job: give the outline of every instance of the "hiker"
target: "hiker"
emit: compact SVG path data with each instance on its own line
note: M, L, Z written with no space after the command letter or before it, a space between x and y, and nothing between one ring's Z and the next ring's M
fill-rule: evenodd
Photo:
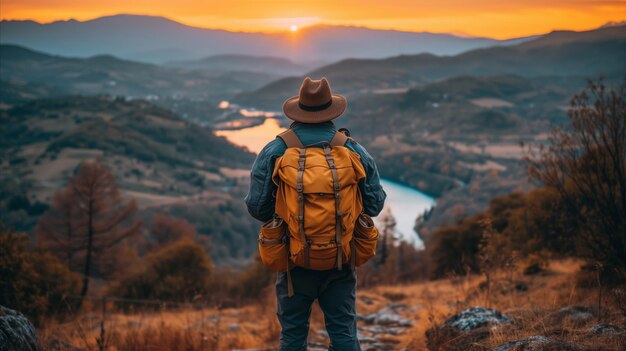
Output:
M341 351L361 350L357 337L355 300L356 284L356 268L375 255L378 233L371 218L379 214L383 207L386 195L380 184L379 174L373 158L343 129L339 132L332 121L346 110L346 98L332 94L328 79L314 80L308 77L302 83L299 95L286 100L283 106L284 114L293 121L289 129L267 144L259 154L252 168L250 188L245 200L250 214L263 223L258 238L260 255L263 262L278 273L276 281L277 315L281 325L280 350L295 351L306 350L312 302L317 299L324 314L326 329L331 340L330 350Z

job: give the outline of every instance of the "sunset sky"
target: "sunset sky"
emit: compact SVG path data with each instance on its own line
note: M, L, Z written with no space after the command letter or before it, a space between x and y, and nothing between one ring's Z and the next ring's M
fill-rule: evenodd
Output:
M626 19L626 0L616 1L587 0L416 0L381 1L365 0L317 0L299 1L276 0L272 1L234 0L225 1L179 0L156 1L150 0L0 0L0 18L5 19L31 19L41 22L71 19L86 20L102 16L122 13L155 15L162 16L190 25L207 28L217 28L238 31L284 31L318 23L365 26L372 28L455 33L465 35L507 38L547 32L556 29L584 30L594 28L610 21L622 21Z

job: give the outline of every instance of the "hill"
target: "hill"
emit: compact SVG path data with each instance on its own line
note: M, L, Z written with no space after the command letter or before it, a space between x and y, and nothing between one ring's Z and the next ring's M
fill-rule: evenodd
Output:
M83 159L100 157L113 173L126 196L137 199L141 210L147 214L181 212L177 216L189 219L201 235L207 235L212 241L214 258L219 262L225 259L248 257L254 248L254 241L242 239L255 236L256 223L245 214L246 210L239 198L242 190L237 188L237 181L254 160L254 155L213 134L211 130L190 124L173 113L141 100L130 101L108 97L67 97L47 100L38 100L0 112L0 157L1 163L0 190L2 206L0 220L10 227L15 225L22 229L31 229L38 214L35 206L41 207L50 201L52 194L63 187Z
M552 127L563 123L566 119L565 111L571 97L585 86L585 80L581 78L544 77L532 78L513 75L498 75L485 77L463 76L425 84L402 93L358 96L350 99L347 113L336 123L350 129L353 136L375 156L381 175L417 188L438 197L435 209L427 221L423 234L443 223L452 222L464 215L471 214L485 207L492 197L529 188L522 160L523 150L520 144L535 145L545 142L547 134Z
M316 69L306 74L312 77L325 77L329 78L336 92L350 96L405 89L427 82L465 75L486 76L490 75L513 74L528 77L550 76L565 77L569 76L592 77L603 75L607 77L620 77L626 73L626 26L617 26L582 32L553 33L521 44L478 49L454 56L438 56L427 54L397 56L380 60L366 59L349 59ZM298 89L302 77L290 77L273 82L255 91L242 93L234 100L242 104L256 106L268 109L275 109Z
M267 73L244 72L211 72L165 67L125 60L109 55L101 55L88 58L70 58L51 55L15 45L0 45L0 55L2 62L0 69L0 80L35 83L61 88L69 93L86 95L95 94L123 95L131 97L152 97L157 98L169 96L206 98L218 101L240 91L264 84L278 77Z
M267 73L279 76L288 76L304 73L316 67L310 64L297 64L290 60L280 57L226 54L211 56L198 60L180 61L172 61L165 63L166 66L205 70L218 72L239 71L247 71L261 73Z
M262 56L285 56L299 63L309 63L313 61L333 61L350 57L378 58L402 54L411 54L426 52L444 55L450 55L477 48L495 45L507 45L524 39L501 41L485 38L464 38L448 34L404 32L387 30L374 30L365 28L321 25L301 29L295 33L247 33L191 27L162 17L135 15L113 15L80 22L75 20L61 21L44 24L31 21L0 21L0 43L24 45L35 49L60 55L85 57L106 53L129 59L158 63L176 60L193 60L210 55L235 54ZM158 38L158 40L146 40L146 38ZM298 47L294 49L294 38Z
M68 93L57 87L40 84L21 81L8 81L0 80L0 103L3 107L1 109L7 108L13 105L18 104L32 100L44 98L49 98L68 95Z

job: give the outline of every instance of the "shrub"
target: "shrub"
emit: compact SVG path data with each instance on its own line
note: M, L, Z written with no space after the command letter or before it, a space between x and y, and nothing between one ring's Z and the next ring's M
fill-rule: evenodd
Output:
M539 188L525 194L514 193L492 199L488 209L455 225L445 226L436 229L427 244L427 249L431 261L430 272L432 278L441 278L450 273L462 274L467 271L480 272L480 247L495 267L503 267L513 258L519 258L525 261L544 262L548 256L578 256L577 241L577 228L555 192L548 188ZM491 234L484 238L485 218L489 218Z
M76 306L77 300L70 299L71 295L76 295L79 291L80 278L77 274L70 272L68 268L50 253L43 251L30 252L28 248L29 238L26 233L0 232L0 283L3 287L0 291L0 304L22 312L38 324L44 316L58 316L67 312Z
M213 268L211 261L202 246L190 240L184 239L165 247L159 251L146 257L143 264L136 270L120 280L112 289L112 294L120 297L138 299L154 299L185 302L193 300L196 296L206 296Z

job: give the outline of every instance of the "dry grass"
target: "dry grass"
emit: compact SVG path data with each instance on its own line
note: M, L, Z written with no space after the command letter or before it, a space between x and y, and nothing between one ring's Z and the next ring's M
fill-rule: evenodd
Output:
M598 313L598 287L580 287L577 278L580 263L573 261L552 262L547 271L533 276L525 276L520 273L497 274L488 299L482 276L454 276L444 280L399 286L384 286L361 290L358 294L358 312L363 315L375 312L392 303L401 303L407 307L401 312L404 317L414 321L413 325L404 335L384 335L381 339L396 345L398 349L425 350L429 344L431 349L450 350L488 350L505 342L533 335L544 335L554 339L571 341L591 350L623 350L626 345L625 336L595 336L585 332L589 327L600 322L621 326L626 326L625 301L609 289L604 289L601 309ZM106 318L104 339L108 350L223 350L276 347L280 329L275 317L275 303L273 294L270 290L257 304L236 309L196 309L186 308L176 311L159 311L111 314ZM475 305L489 306L505 313L515 320L514 324L493 328L484 328L467 334L426 336L426 331L440 324L454 313ZM100 335L100 313L93 313L66 324L52 324L40 331L42 343L54 350L50 345L62 345L56 350L70 350L65 345L72 345L87 350L98 350L97 341ZM317 306L312 315L310 341L327 343L326 337L317 331L324 330L323 317ZM593 318L577 320L558 310L567 306L591 306Z

